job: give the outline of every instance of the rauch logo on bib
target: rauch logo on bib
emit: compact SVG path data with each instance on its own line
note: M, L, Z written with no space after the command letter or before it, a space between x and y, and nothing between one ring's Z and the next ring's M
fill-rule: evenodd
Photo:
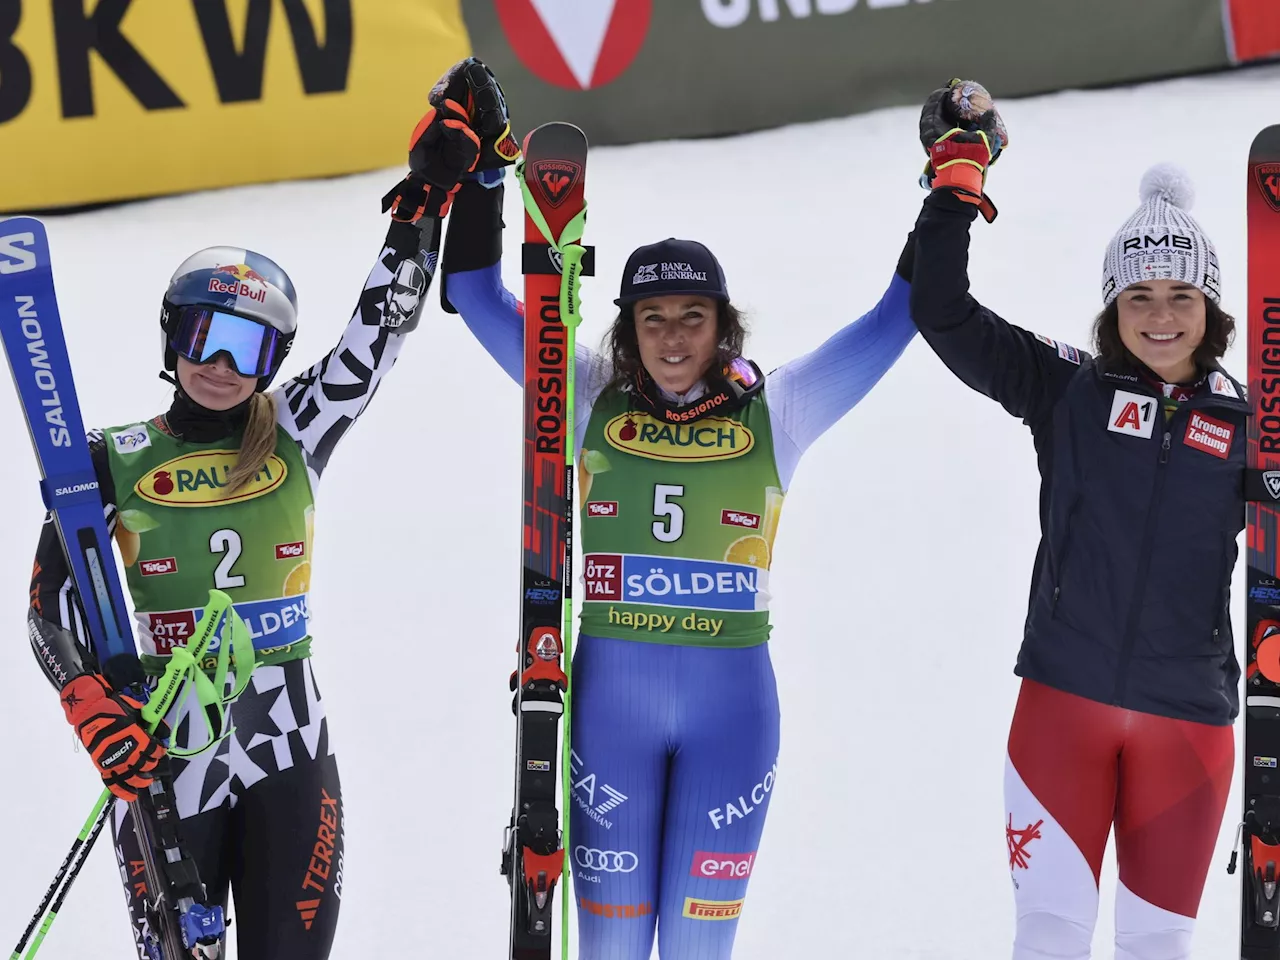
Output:
M146 474L135 484L134 489L138 496L152 503L180 507L205 507L253 499L271 492L283 483L287 475L287 466L281 458L273 454L250 482L232 494L227 487L227 478L238 458L238 450L210 450L191 453L168 461Z
M725 418L708 417L686 424L668 424L642 413L628 412L612 418L604 427L605 438L610 445L622 451L651 459L669 461L704 461L737 458L751 451L755 442L753 432L742 423Z

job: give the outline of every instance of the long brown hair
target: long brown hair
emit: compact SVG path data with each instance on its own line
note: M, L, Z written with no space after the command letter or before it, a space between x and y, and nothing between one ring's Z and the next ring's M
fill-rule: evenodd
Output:
M633 382L642 368L635 325L635 304L624 304L603 340L603 349L612 362L612 377L605 387L605 391L620 389ZM736 358L741 357L747 332L744 314L728 301L717 301L717 354L711 368L717 372Z
M1204 337L1192 356L1199 369L1209 371L1224 354L1233 341L1235 333L1235 319L1210 298L1205 296L1206 317ZM1123 365L1133 366L1142 364L1125 346L1120 336L1118 324L1118 301L1114 300L1095 318L1092 335L1095 351L1105 368Z
M266 464L268 459L275 451L277 439L277 410L274 396L261 392L255 392L250 399L245 429L236 464L227 476L227 484L232 494L250 482Z

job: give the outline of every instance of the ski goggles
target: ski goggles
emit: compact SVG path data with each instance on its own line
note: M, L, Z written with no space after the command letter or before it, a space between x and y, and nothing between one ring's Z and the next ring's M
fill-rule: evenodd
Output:
M258 321L201 306L184 306L179 309L170 344L177 354L196 364L210 363L220 353L227 354L238 375L262 377L273 374L283 359L283 337L276 329Z

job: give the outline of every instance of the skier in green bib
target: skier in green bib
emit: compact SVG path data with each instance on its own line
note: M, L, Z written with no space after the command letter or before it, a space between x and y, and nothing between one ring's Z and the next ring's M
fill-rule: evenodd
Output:
M745 332L717 258L702 243L670 238L632 252L623 274L617 314L602 354L579 345L576 359L578 456L584 603L573 667L571 850L581 960L648 960L656 936L662 960L728 960L777 774L779 707L769 652L769 571L782 502L802 452L855 405L900 356L915 332L908 309L910 265L906 257L879 303L812 352L765 375L742 355ZM502 182L491 176L464 178L451 214L443 265L446 299L507 374L519 383L523 373L523 308L500 280Z
M312 674L309 614L315 491L338 442L363 412L417 324L423 296L434 274L440 225L463 174L516 150L507 130L482 139L472 129L491 129L483 115L498 95L470 59L452 68L431 93L429 111L413 132L409 175L383 200L392 220L354 312L337 345L312 368L266 393L290 349L297 328L298 298L286 271L266 256L244 248L214 247L199 251L177 267L162 301L164 375L177 388L169 410L145 421L90 432L90 446L108 525L117 541L136 615L142 668L155 676L176 646L186 646L212 587L228 593L250 633L258 665L228 715L232 733L211 749L190 757L167 756L163 732L148 733L139 716L140 701L122 691L139 678L102 676L94 662L55 525L46 521L38 549L30 594L29 633L38 658L103 779L118 798L112 826L140 957L147 957L148 922L140 840L128 805L166 769L178 812L183 851L194 859L211 903L225 904L234 891L238 955L243 960L323 960L330 954L343 888L343 818L339 778L322 700ZM170 745L191 749L208 736L186 701L169 713Z

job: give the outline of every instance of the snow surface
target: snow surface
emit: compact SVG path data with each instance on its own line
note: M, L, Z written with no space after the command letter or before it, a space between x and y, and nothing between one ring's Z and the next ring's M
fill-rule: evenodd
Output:
M784 713L780 774L737 942L738 960L831 956L984 960L1009 955L1013 923L1001 790L1004 742L1019 681L1012 675L1037 537L1035 460L1027 430L997 406L960 385L918 339L875 391L806 455L789 496L774 569L774 655ZM435 297L398 366L329 466L319 501L314 595L315 663L344 777L347 846L342 914L333 957L501 957L506 927L506 892L497 864L512 791L512 722L507 685L516 643L520 394ZM584 335L595 342L607 326L618 275L631 248L672 235L702 239L722 258L735 299L753 320L749 352L766 370L809 348L873 304L885 286L922 199L915 110L901 109L735 138L600 149L591 156L589 242L598 245L600 278L586 283ZM1139 177L1154 161L1173 160L1188 169L1199 193L1195 216L1218 245L1227 309L1244 311L1245 164L1250 138L1275 116L1280 67L1099 92L1072 92L1004 104L1013 144L988 183L1001 218L974 227L973 291L1014 322L1082 346L1099 303L1104 245L1137 204ZM302 327L285 372L291 375L327 351L346 321L385 231L378 200L399 174L389 173L219 191L49 220L56 276L83 408L91 426L133 422L165 409L170 389L158 379L160 297L171 270L195 248L242 244L270 254L289 270L301 295ZM16 402L0 394L0 497L10 504L0 559L7 742L0 816L8 826L0 894L0 937L19 934L95 798L97 784L23 638L27 582L42 511L32 456ZM42 956L128 955L130 941L114 858L102 842L69 898ZM1238 880L1224 873L1240 800L1233 792L1201 910L1196 957L1227 957L1234 946ZM1109 958L1115 867L1106 864L1096 954ZM506 279L518 284L518 196L508 191ZM1237 640L1244 635L1238 578L1235 601ZM1243 377L1243 348L1225 362Z

